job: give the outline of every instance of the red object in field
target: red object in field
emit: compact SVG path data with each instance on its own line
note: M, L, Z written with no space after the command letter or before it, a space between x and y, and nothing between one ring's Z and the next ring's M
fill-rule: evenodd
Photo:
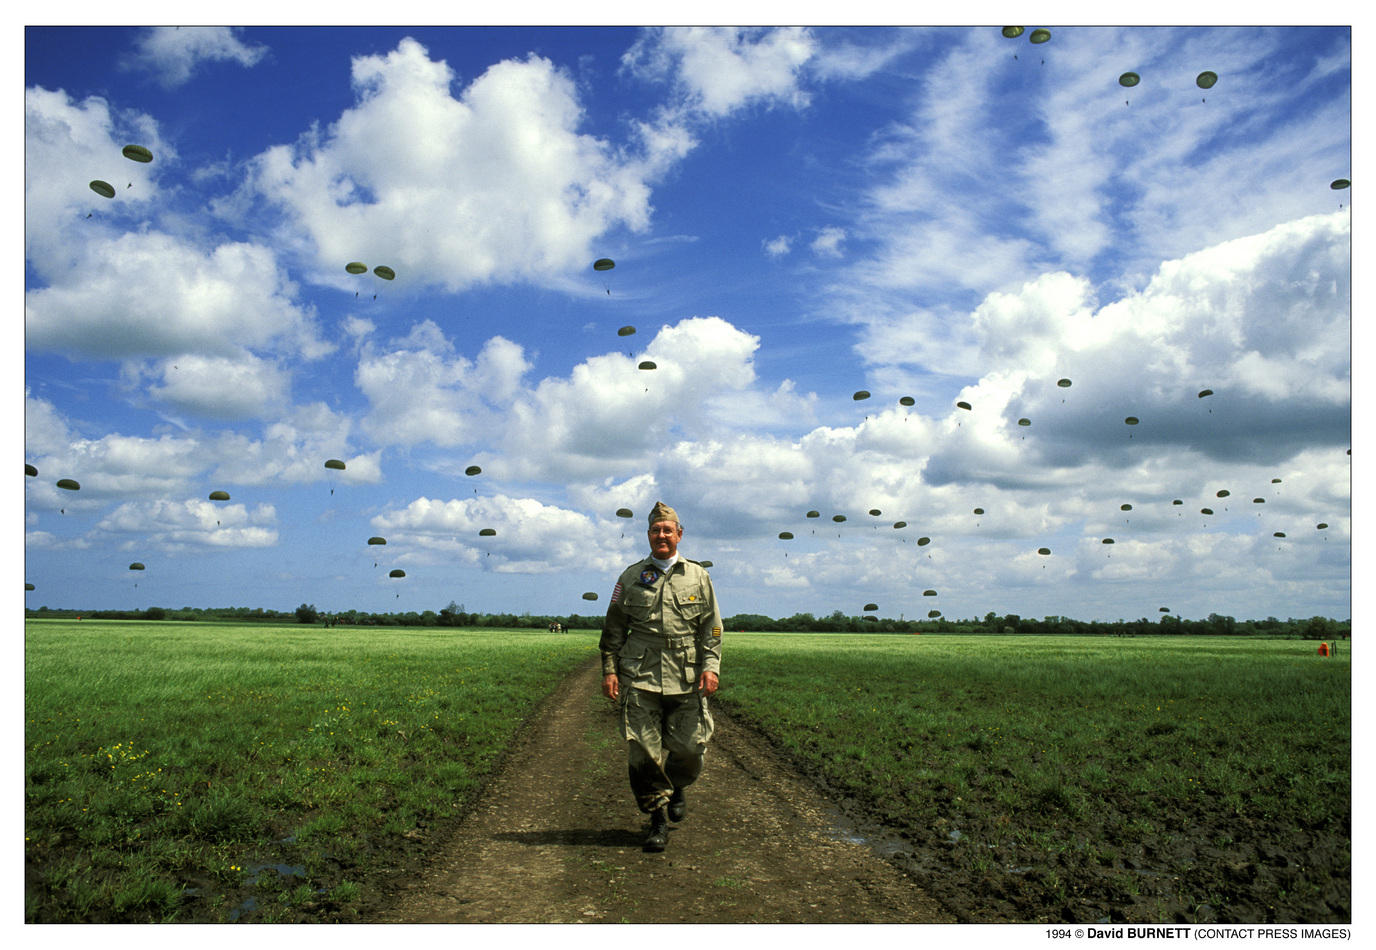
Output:
M1318 652L1320 656L1329 656L1329 649L1327 643L1321 643L1318 648Z

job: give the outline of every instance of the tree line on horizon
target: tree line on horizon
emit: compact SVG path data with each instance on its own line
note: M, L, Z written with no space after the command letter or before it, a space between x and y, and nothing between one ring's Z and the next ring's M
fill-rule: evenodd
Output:
M849 633L1056 634L1123 636L1150 635L1265 636L1323 640L1350 637L1351 621L1324 617L1243 619L1212 613L1198 620L1167 614L1154 619L1087 621L1056 615L1035 619L990 611L981 618L962 619L942 618L915 620L850 616L838 610L823 618L802 612L783 619L748 612L723 618L724 630L743 632ZM470 612L453 601L439 610L380 613L352 610L327 612L305 602L290 612L260 607L179 608L150 607L144 610L87 610L43 607L25 609L26 618L161 621L211 621L318 624L330 626L393 626L546 629L557 623L565 630L601 630L604 615L548 615Z

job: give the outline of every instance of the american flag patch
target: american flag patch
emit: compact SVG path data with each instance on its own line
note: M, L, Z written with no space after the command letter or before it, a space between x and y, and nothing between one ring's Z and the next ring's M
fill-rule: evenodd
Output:
M619 580L614 587L611 597L611 601L614 603L618 603L622 592L622 585Z

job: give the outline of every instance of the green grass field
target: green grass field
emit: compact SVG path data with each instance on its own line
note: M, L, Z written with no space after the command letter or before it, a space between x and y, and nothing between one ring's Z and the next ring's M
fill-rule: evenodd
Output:
M841 799L906 841L927 864L912 869L941 900L1003 909L1012 919L1255 920L1350 920L1351 667L1345 644L1338 658L1319 659L1311 642L1249 639L727 634L720 704L755 725ZM26 625L26 921L348 920L369 888L419 846L417 831L440 828L462 813L526 716L566 672L595 655L595 635L461 628L365 628L30 620Z
M161 623L29 621L26 625L26 919L30 921L112 921L229 920L251 911L255 920L298 919L303 908L345 918L376 866L411 845L417 829L457 815L473 796L525 716L569 670L595 652L587 634L555 636L540 631L442 630Z
M1351 734L1351 664L1345 643L1336 658L1320 658L1312 641L1186 637L901 636L729 634L723 650L730 687L722 699L833 791L915 845L944 854L939 871L958 871L962 886L1006 891L1007 904L1028 919L1086 919L1079 905L1133 907L1139 919L1350 920ZM1178 879L1172 890L1161 887L1160 875Z

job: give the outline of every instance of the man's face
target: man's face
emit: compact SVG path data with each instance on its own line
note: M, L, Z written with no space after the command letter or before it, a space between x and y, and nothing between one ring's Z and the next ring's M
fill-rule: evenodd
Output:
M648 535L651 551L654 556L662 560L666 560L674 556L683 530L681 525L673 521L659 521L649 526Z

